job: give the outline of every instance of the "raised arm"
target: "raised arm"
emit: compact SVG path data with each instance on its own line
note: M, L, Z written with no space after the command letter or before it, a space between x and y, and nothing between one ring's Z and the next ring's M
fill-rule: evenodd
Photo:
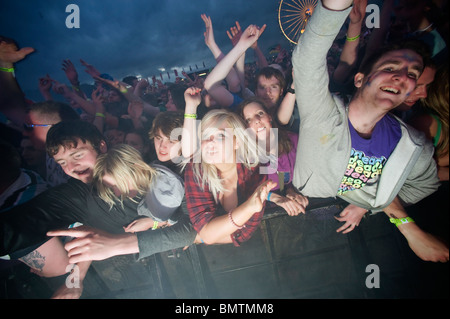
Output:
M323 117L327 117L335 110L335 104L328 88L329 80L326 56L341 27L344 23L351 9L349 7L352 1L346 0L327 1L319 2L303 34L300 38L299 42L292 55L294 85L296 92L297 105L302 123L306 125L310 117L319 120ZM322 106L324 109L318 110L318 106Z
M201 90L195 87L191 87L186 90L184 94L185 102L185 116L183 126L184 134L181 142L182 144L182 155L186 158L190 158L194 153L197 147L197 142L198 138L197 133L197 122L196 118L198 105L201 103Z
M28 55L34 51L34 49L29 47L18 49L17 45L11 40L0 36L0 112L8 118L16 127L21 127L24 122L26 111L26 104L23 92L22 91L14 76L14 64L24 59Z
M62 66L62 70L65 72L66 76L70 83L73 89L76 94L83 98L86 98L84 94L80 89L80 83L78 77L78 72L77 72L75 67L72 62L68 59L63 61Z
M227 107L231 105L233 101L233 97L228 91L224 91L221 85L221 81L225 79L228 74L238 60L245 52L259 37L260 33L260 29L254 25L250 25L242 34L237 44L233 48L216 66L209 74L205 80L205 88L212 97L221 105Z
M209 48L215 59L218 64L223 58L225 56L217 44L215 40L213 28L212 21L210 17L203 14L201 16L205 24L205 30L204 34L206 46ZM224 79L227 81L228 86L228 90L235 93L240 91L240 85L238 76L233 67ZM239 39L240 34L237 34L241 32L239 23L236 21L236 27L232 27L230 30L234 30L232 36L229 30L227 34L232 42L233 46L236 44Z
M120 91L120 92L130 103L139 102L143 103L144 112L153 116L154 116L160 112L159 108L150 104L142 99L142 98L136 95L132 87L123 82L119 81L113 81L99 77L98 75L93 78L102 82Z
M355 0L354 4L349 16L350 20L346 37L346 41L343 47L339 63L333 74L333 80L339 83L345 83L351 74L355 69L358 58L359 47L361 36L361 31L362 25L365 15L367 3L367 0Z
M292 116L294 110L296 98L294 82L292 82L290 86L290 90L286 93L281 102L278 108L277 112L277 116L278 120L282 125L286 125L290 123L289 122Z

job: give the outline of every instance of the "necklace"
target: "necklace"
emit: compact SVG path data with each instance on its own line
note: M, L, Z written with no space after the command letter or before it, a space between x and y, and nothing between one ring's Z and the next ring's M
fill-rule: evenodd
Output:
M415 34L423 32L427 30L433 26L433 23L431 23L431 24L426 27L426 28L419 30L414 31L413 33Z

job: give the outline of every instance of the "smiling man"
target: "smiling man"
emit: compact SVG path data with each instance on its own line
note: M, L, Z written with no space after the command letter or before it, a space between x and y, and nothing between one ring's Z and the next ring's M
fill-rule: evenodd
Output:
M306 29L293 53L294 76L296 95L301 121L299 133L299 144L293 181L294 185L303 195L313 197L340 197L349 203L337 219L343 223L338 232L348 233L358 226L363 215L370 211L375 212L384 211L405 237L413 251L422 259L446 262L449 257L448 247L431 235L421 230L407 214L402 205L416 203L438 189L437 171L433 158L433 148L424 135L407 126L389 112L406 100L414 90L424 67L424 60L421 54L406 43L385 48L373 54L353 77L357 91L347 106L338 97L332 96L328 88L328 77L326 59L327 53L351 9L352 0L323 0L318 5Z

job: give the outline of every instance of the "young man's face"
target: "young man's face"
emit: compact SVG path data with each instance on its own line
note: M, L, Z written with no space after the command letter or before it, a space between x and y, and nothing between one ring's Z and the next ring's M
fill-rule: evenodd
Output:
M89 142L83 142L79 139L76 147L64 148L61 145L57 154L53 156L54 160L60 165L66 174L85 183L90 183L93 177L94 167L98 154L97 152ZM106 143L102 141L100 148L101 152L106 152Z
M177 140L172 140L168 137L159 129L155 135L154 140L153 138L156 154L159 161L163 162L167 162L180 155L181 143Z
M31 111L26 115L26 125L38 125L33 127L28 127L24 130L22 134L27 137L28 137L35 149L45 151L45 146L46 138L48 131L52 125L56 124L58 121L53 120L51 121L47 119L47 117L37 112Z
M364 76L359 72L355 77L355 86L359 88L360 94L364 101L374 105L386 112L398 106L410 96L414 90L418 79L423 68L423 62L421 56L411 50L403 49L389 52L384 55L376 62L369 75Z
M278 79L274 76L267 78L263 76L260 76L257 81L257 86L256 90L255 95L263 99L267 107L270 108L276 106L280 98L283 93L283 90Z

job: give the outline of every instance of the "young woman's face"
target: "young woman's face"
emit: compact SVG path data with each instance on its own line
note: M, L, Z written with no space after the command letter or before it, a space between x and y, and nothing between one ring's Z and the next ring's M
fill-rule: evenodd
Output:
M262 106L259 103L253 102L245 106L243 110L243 115L248 127L252 129L255 133L258 139L268 139L270 134L270 130L272 127L271 121L272 119L270 115L265 112Z
M235 163L235 150L237 149L237 145L235 137L233 133L233 129L229 127L226 122L218 127L206 128L202 136L201 148L202 154L202 160L209 164L214 164Z
M159 129L155 135L154 140L155 149L158 160L162 162L166 162L180 155L181 143L177 140L172 140L168 137Z

